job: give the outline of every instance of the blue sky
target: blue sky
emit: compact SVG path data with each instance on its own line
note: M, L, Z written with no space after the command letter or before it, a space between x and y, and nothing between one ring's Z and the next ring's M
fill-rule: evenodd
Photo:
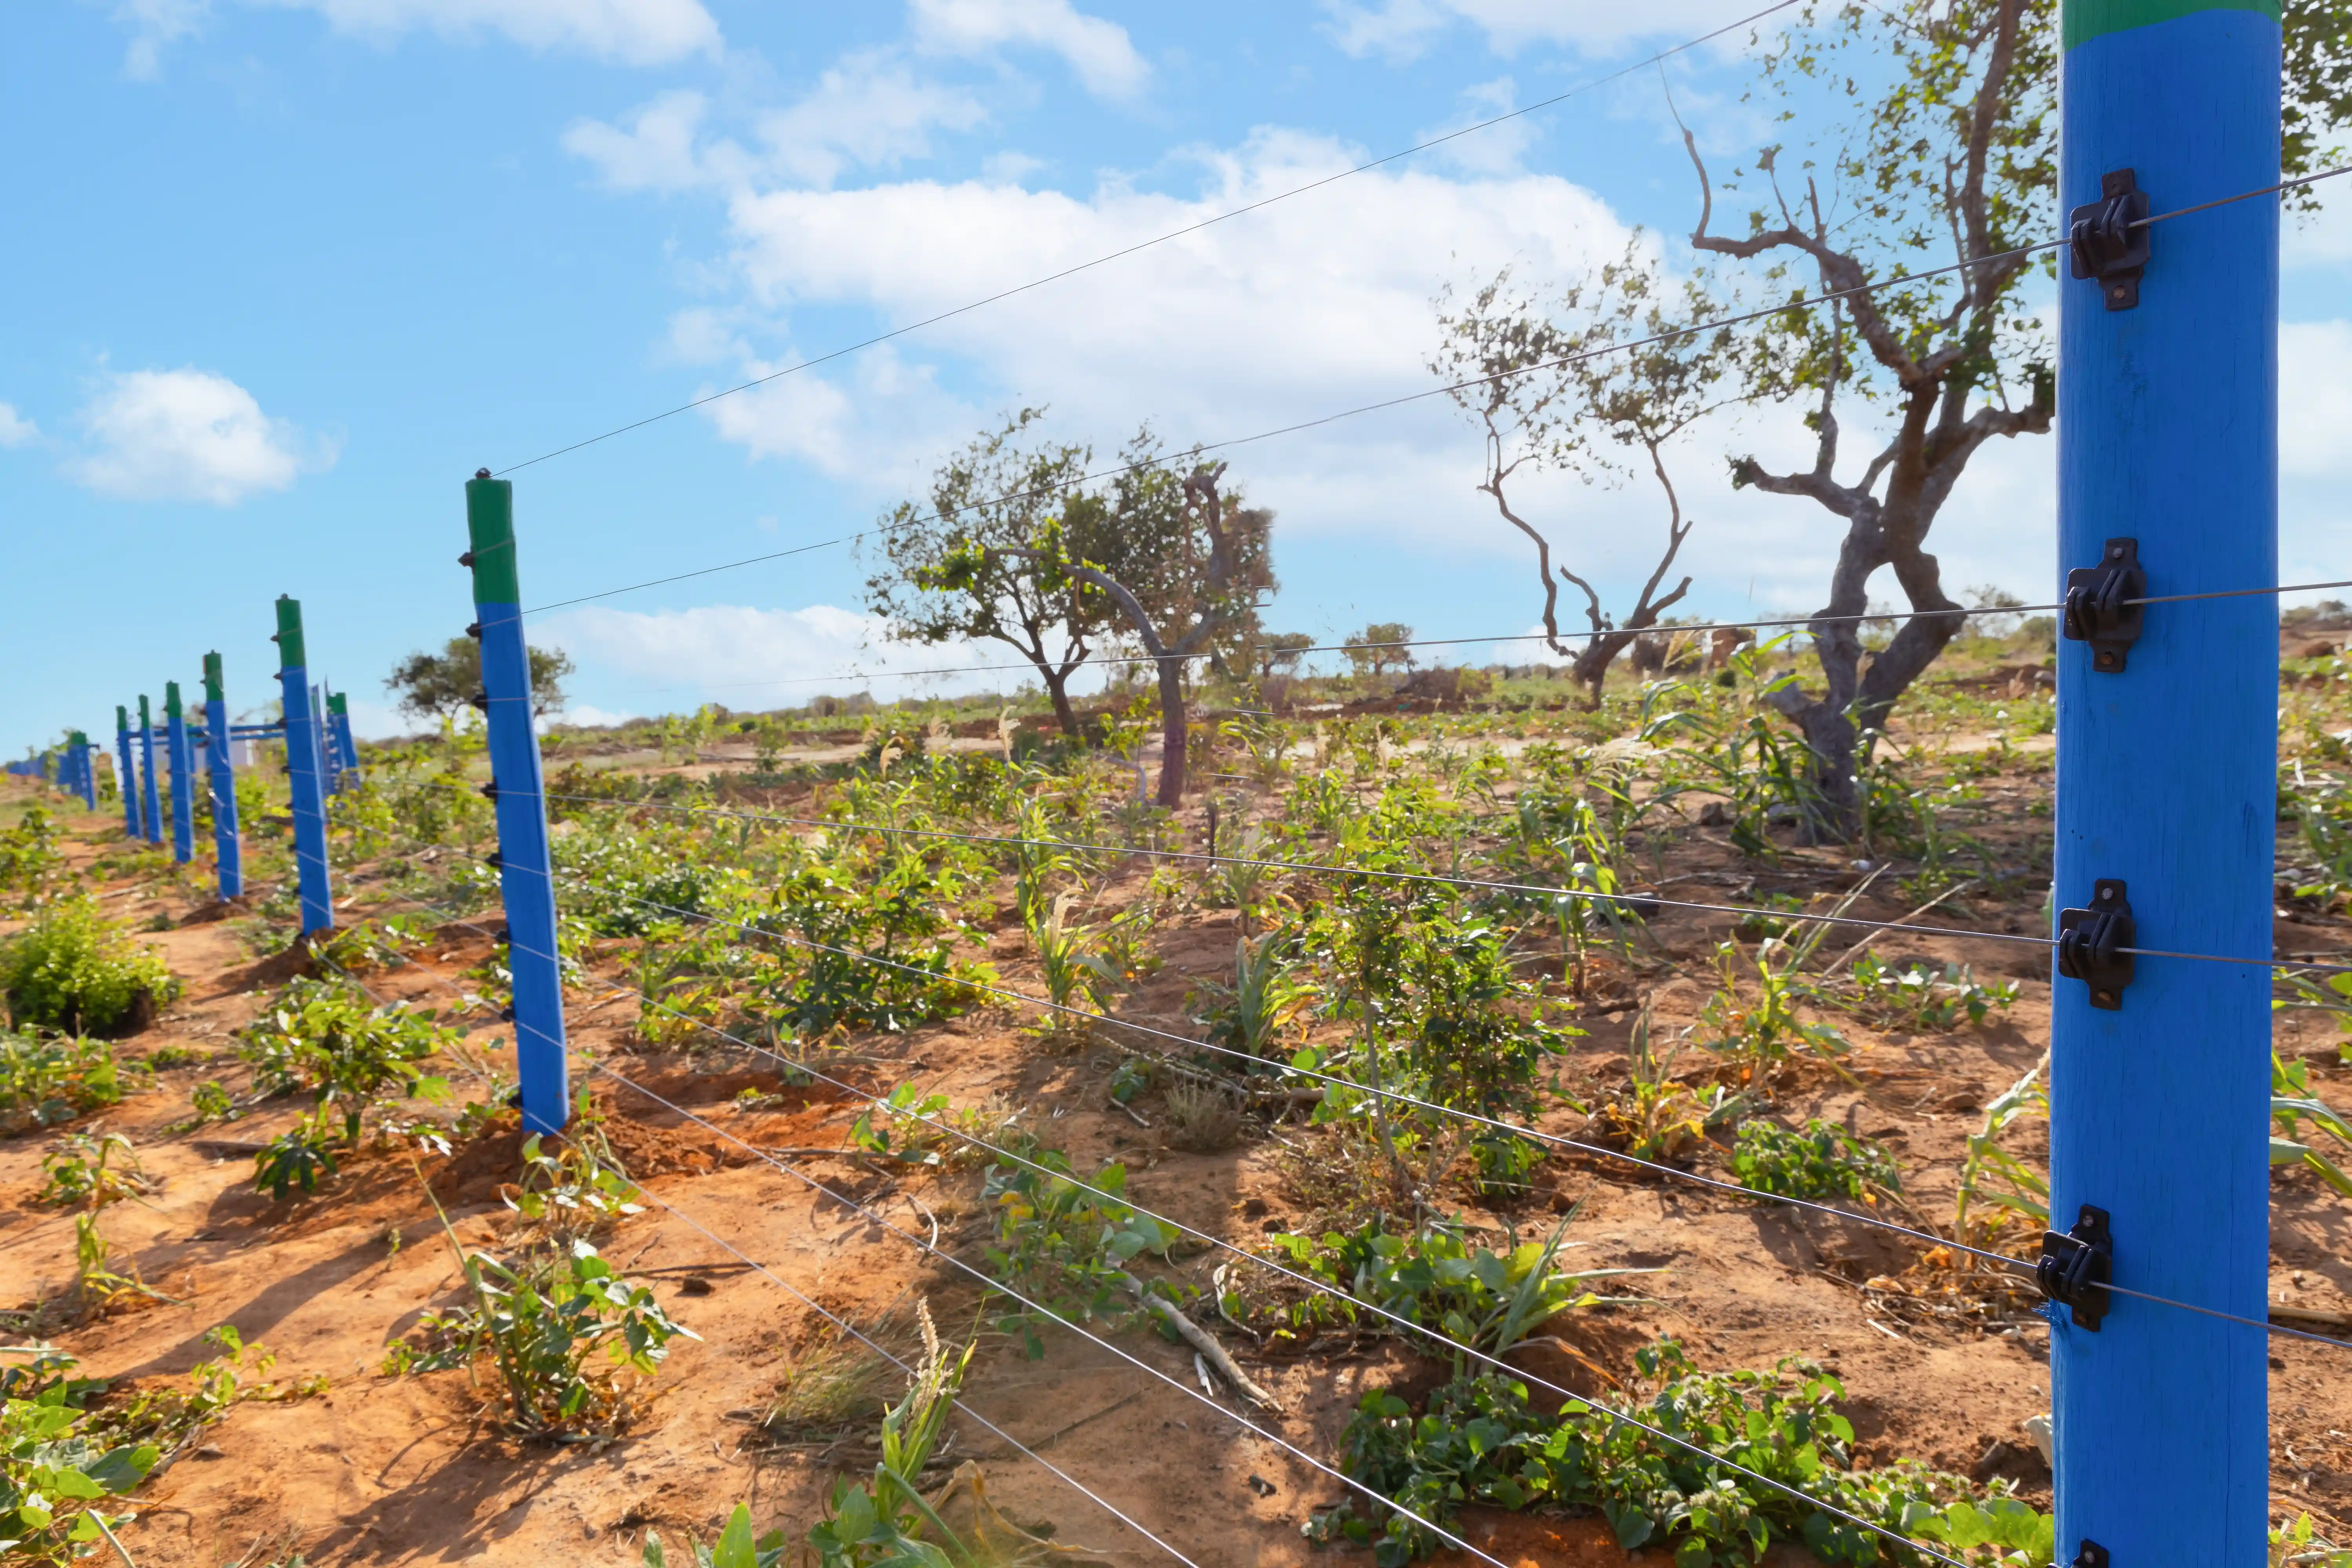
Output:
M819 7L657 0L100 0L6 7L0 18L0 124L18 153L0 177L18 242L0 250L0 478L21 678L0 692L0 750L109 724L113 708L223 652L240 706L269 697L271 598L305 602L313 666L352 692L363 731L394 727L379 682L397 657L455 634L468 618L460 484L479 465L499 468L1601 74L1742 15L1755 1L1431 0L1182 7L1008 0ZM1631 226L1685 233L1694 191L1655 71L1640 71L1554 109L515 474L526 600L538 605L862 529L1001 409L1048 404L1055 431L1110 451L1143 419L1175 442L1214 441L1431 385L1432 296L1514 264L1533 279L1565 278L1621 249ZM1526 630L1535 619L1528 563L1475 485L1480 448L1459 413L1437 399L1230 454L1251 498L1277 510L1278 627L1333 636L1370 620L1404 620L1427 637ZM939 654L868 649L856 555L839 548L552 613L534 627L576 658L579 716L795 702ZM2352 414L2351 226L2332 216L2290 237L2285 350L2286 570L2348 575L2340 429ZM1677 456L1701 529L1687 548L1695 608L1723 615L1808 608L1820 594L1836 535L1807 503L1732 493L1720 480L1727 445L1788 450L1779 426L1696 431ZM1938 529L1948 579L2040 595L2050 574L2048 441L1990 450ZM1619 587L1648 567L1654 496L1558 484L1534 493L1594 573ZM1675 98L1710 151L1728 160L1757 144L1740 34L1673 62Z

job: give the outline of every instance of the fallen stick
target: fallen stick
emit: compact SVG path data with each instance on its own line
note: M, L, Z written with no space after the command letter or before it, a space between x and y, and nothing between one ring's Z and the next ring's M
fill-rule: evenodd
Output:
M1194 1350L1248 1402L1270 1413L1286 1413L1281 1403L1250 1379L1233 1360L1217 1340L1163 1300L1148 1294L1130 1278L1129 1282L1146 1310L1171 1330Z

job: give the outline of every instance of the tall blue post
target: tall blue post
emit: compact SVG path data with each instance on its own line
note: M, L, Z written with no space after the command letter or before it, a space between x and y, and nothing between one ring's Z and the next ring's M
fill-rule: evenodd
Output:
M155 773L154 729L149 699L142 693L139 702L140 724L140 759L142 836L149 844L161 844L162 835L159 794Z
M276 602L278 630L273 636L279 647L281 696L302 935L333 929L332 900L327 853L325 810L316 726L312 720L299 602L282 595Z
M178 682L168 681L165 689L166 739L172 800L171 813L173 858L176 863L186 864L193 858L193 756Z
M2263 1321L2268 1262L2270 1014L2278 641L2276 600L2260 595L2145 606L2136 644L2120 640L2127 620L2083 605L2069 627L2115 635L2061 644L2055 868L2060 906L2128 905L2136 946L2252 958L2247 965L2139 958L2128 975L2086 953L2054 982L2052 1084L2053 1226L2063 1231L2105 1213L2116 1285ZM2058 529L2061 573L2137 561L2153 596L2275 584L2278 199L2263 196L2134 231L2129 220L2263 188L2279 179L2281 36L2277 0L2063 0L2061 181L2077 253L2059 292ZM2058 1315L2052 1331L2060 1563L2095 1542L2118 1568L2162 1562L2253 1568L2264 1563L2269 1475L2264 1331L2127 1297L2112 1297L2095 1331L2078 1312Z
M124 706L118 705L117 756L119 791L123 807L126 835L133 838L140 837L140 816L128 711Z
M95 764L97 752L84 731L75 731L73 737L79 762L78 784L87 811L96 812L98 802Z
M211 800L219 897L225 901L236 898L242 892L241 847L231 745L230 721L226 703L221 655L210 651L204 658L208 782Z
M563 1126L568 1113L564 1024L557 941L556 910L539 746L533 726L528 650L521 621L510 481L494 480L484 468L466 486L469 549L461 562L471 568L480 654L502 893L507 921L521 1109L526 1127L551 1132Z

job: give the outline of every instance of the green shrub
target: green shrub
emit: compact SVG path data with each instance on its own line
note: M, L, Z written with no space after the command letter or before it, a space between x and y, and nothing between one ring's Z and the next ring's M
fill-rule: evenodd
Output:
M57 833L48 812L37 805L29 806L16 825L0 832L0 910L38 904L65 872L64 858L56 847Z
M1843 1197L1874 1202L1872 1188L1900 1191L1900 1169L1890 1151L1874 1140L1851 1133L1834 1124L1810 1119L1801 1132L1759 1118L1741 1122L1729 1164L1740 1185L1758 1192L1807 1199Z
M446 1080L426 1076L416 1064L459 1039L458 1032L437 1022L437 1013L396 1003L377 1006L346 983L304 977L287 985L259 1019L241 1031L240 1055L252 1068L257 1084L275 1091L306 1089L313 1093L321 1124L327 1106L338 1106L344 1115L343 1139L357 1140L363 1110L392 1091L435 1100L446 1095Z
M1343 1437L1343 1463L1350 1477L1441 1526L1465 1502L1517 1510L1542 1504L1598 1509L1625 1548L1672 1547L1676 1568L1759 1562L1774 1539L1795 1540L1839 1568L1869 1568L1886 1560L1886 1540L1828 1511L1834 1508L1989 1568L2040 1568L2053 1560L2054 1521L2012 1497L2006 1481L1980 1490L1964 1479L1904 1461L1864 1470L1851 1467L1852 1426L1834 1408L1844 1389L1813 1363L1786 1358L1772 1372L1700 1372L1673 1340L1642 1351L1636 1361L1659 1391L1622 1412L1691 1447L1628 1424L1608 1406L1570 1399L1555 1417L1541 1414L1520 1382L1498 1374L1459 1378L1434 1393L1421 1415L1386 1389L1368 1392ZM1310 1535L1371 1545L1380 1568L1396 1568L1439 1544L1434 1533L1400 1514L1370 1519L1350 1500L1312 1521ZM1780 1483L1767 1486L1720 1460Z
M54 1125L88 1111L118 1103L123 1096L125 1072L105 1042L75 1036L43 1036L32 1030L0 1033L0 1135L29 1127Z
M130 939L122 927L103 918L93 900L80 898L51 905L26 929L0 944L0 985L12 1023L106 1035L133 1032L179 993L179 984L154 951Z
M527 1260L512 1267L482 1254L457 1251L474 1300L467 1306L425 1314L419 1326L422 1345L396 1342L387 1354L383 1370L392 1376L464 1367L478 1384L488 1377L504 1396L508 1428L525 1436L615 1435L631 1424L644 1404L636 1386L656 1371L671 1339L698 1337L666 1314L647 1287L625 1280L585 1241L576 1241L564 1256Z

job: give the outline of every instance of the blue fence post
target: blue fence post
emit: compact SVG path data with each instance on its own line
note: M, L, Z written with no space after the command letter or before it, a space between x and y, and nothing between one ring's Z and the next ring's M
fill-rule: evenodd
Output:
M325 808L316 727L312 721L299 602L282 595L276 602L280 667L279 675L302 935L333 929L332 900L327 852Z
M528 647L522 629L510 481L494 480L484 468L466 487L469 545L460 563L470 567L478 622L468 630L478 637L492 781L486 790L494 801L499 846L498 858L507 924L521 1108L525 1127L545 1133L562 1129L569 1110L562 994L557 945L557 921L540 752L533 723Z
M94 813L98 808L98 795L96 772L97 751L84 731L75 731L74 737L79 760L79 784L86 809Z
M173 860L184 865L193 859L193 820L194 769L188 732L178 682L167 681L165 690L166 740L172 799L171 813Z
M2092 1241L2103 1218L2116 1285L2263 1321L2268 1263L2271 982L2279 638L2276 600L2261 595L2105 612L2085 601L2071 608L2060 661L2054 889L2076 948L2063 956L2053 1001L2052 1225ZM2276 583L2278 200L2263 196L2135 230L2133 219L2259 189L2279 179L2281 33L2277 9L2232 0L2063 0L2061 200L2071 216L2075 278L2061 282L2057 424L2059 566L2086 588L2100 573L2120 574L2124 598L2262 587ZM2270 1474L2263 1330L2121 1296L2096 1310L2053 1314L2052 1343L2060 1563L2094 1542L2117 1565L2187 1562L2249 1568L2263 1563ZM2108 933L2117 945L2249 957L2251 964L2101 958ZM2131 934L2098 918L2120 907Z
M159 788L155 774L154 729L149 699L143 693L139 700L140 727L140 761L142 837L147 843L160 845L162 841Z
M211 797L219 899L231 900L242 893L241 845L233 763L231 725L225 698L222 658L218 652L209 652L204 658L208 783Z
M123 705L118 705L117 754L119 792L124 811L126 835L133 838L140 837L138 795L132 754L128 710Z
M330 729L338 747L338 773L358 773L359 760L348 710L346 693L330 692L327 697L328 714Z

